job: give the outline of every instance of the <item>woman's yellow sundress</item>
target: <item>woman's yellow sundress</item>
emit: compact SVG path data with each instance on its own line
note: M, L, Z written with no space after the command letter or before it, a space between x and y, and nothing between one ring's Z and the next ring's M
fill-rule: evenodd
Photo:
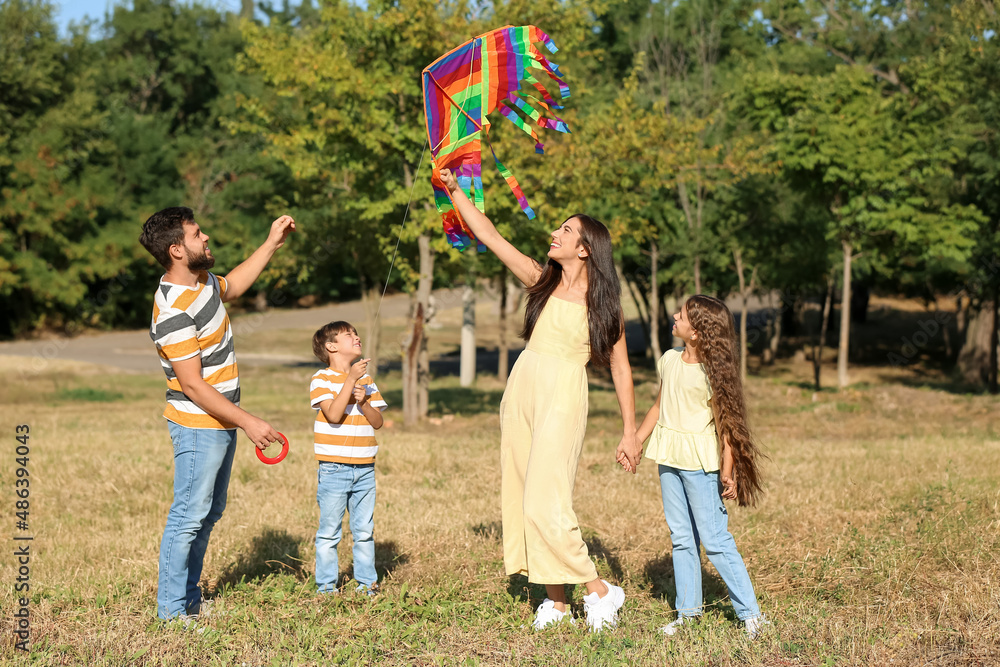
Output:
M588 554L572 504L573 489L584 437L588 412L588 382L586 368L590 356L587 311L585 306L550 296L538 318L530 339L512 369L500 407L501 437L502 510L504 561L507 574L526 574L530 582L542 584L579 584L598 579L597 571Z

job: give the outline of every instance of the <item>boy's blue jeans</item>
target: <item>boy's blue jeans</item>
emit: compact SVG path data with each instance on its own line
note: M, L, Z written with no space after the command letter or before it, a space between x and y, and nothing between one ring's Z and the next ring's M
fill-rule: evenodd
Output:
M342 536L342 526L345 509L349 512L349 521L353 542L353 558L354 578L360 584L370 588L377 580L375 564L374 525L373 519L376 497L374 464L349 464L321 461L318 468L317 500L320 508L320 522L315 541L316 555L316 580L319 593L326 593L336 590L339 571L337 548Z
M174 493L160 547L157 601L157 613L160 619L170 619L185 613L197 613L202 601L199 583L210 533L225 509L230 476L236 445L236 431L188 428L168 421L174 452Z
M736 547L734 538L728 530L728 515L721 496L721 485L718 472L690 471L659 465L658 470L665 516L671 533L673 562L676 590L675 606L679 616L697 616L703 612L702 579L699 543L703 544L710 562L715 566L726 585L738 618L743 621L760 615L753 587L744 563Z

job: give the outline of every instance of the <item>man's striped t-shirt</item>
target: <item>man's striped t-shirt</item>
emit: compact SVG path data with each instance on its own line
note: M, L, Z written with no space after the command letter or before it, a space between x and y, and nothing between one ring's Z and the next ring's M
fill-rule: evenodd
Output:
M227 290L226 280L208 272L201 272L196 288L172 284L162 279L155 294L150 335L155 344L167 379L166 408L163 414L167 419L185 427L211 429L233 429L235 425L221 421L208 414L185 395L171 364L201 355L202 378L234 404L239 405L240 397L239 379L230 322L221 298Z
M314 449L317 460L322 461L355 464L374 463L378 449L374 429L360 409L352 395L341 419L334 423L329 422L320 407L322 401L334 399L343 389L348 374L329 368L315 372L310 385L310 405L318 411L314 424ZM387 406L372 378L366 375L357 382L358 386L364 386L370 405L378 410Z

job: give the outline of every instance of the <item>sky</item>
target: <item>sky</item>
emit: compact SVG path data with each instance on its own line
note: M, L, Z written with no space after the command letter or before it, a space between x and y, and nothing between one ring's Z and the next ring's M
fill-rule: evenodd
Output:
M71 21L80 21L86 16L99 20L103 19L104 14L114 6L120 4L130 4L125 0L52 0L56 8L56 16L60 31L65 34ZM202 0L200 4L214 6L220 9L230 11L238 11L240 7L240 0Z

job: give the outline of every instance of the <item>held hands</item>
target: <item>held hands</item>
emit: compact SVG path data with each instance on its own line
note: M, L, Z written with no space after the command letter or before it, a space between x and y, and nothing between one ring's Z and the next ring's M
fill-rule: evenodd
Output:
M286 215L282 215L272 223L268 238L268 241L273 244L275 249L280 248L284 243L289 234L295 230L295 223L293 217Z
M267 448L270 444L279 440L278 433L268 422L248 414L248 421L243 425L243 429L249 439L255 444L258 449L263 450Z
M638 440L634 431L633 432L624 434L616 450L616 460L626 471L636 474L641 457L642 451L642 442Z

